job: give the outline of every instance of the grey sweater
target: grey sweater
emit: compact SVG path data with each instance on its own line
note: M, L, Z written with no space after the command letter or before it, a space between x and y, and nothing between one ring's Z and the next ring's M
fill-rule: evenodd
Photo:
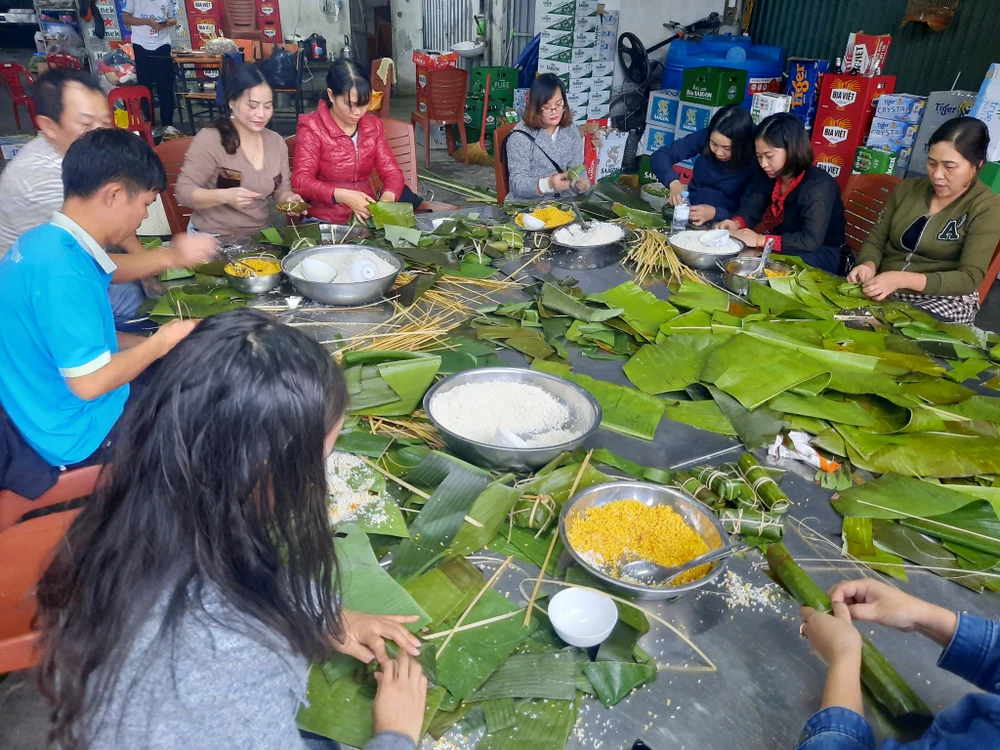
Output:
M89 747L94 750L143 748L147 750L191 750L197 748L253 750L283 750L306 747L296 725L296 711L305 701L309 664L282 644L276 634L269 634L224 603L218 593L206 595L205 612L188 612L178 626L174 650L169 648L170 639L155 642L165 606L157 605L138 633ZM415 750L411 738L395 733L381 733L370 742L365 750Z
M522 122L517 124L509 135L506 143L509 178L509 191L507 199L520 201L539 200L538 184L540 179L582 164L584 160L584 143L577 126L573 125L558 130L554 139L543 129L531 129ZM548 197L560 197L560 193L547 193Z

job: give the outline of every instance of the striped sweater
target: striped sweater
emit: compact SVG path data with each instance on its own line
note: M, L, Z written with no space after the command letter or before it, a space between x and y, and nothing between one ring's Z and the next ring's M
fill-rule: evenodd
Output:
M63 202L62 157L43 135L38 135L21 150L0 175L0 258L4 255L18 237L30 229L50 221L54 213L60 209Z

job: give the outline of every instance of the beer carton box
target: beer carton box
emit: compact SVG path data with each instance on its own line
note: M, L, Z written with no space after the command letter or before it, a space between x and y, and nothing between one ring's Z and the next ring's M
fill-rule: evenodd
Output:
M991 161L1000 160L1000 63L992 63L980 88L970 113L974 117L986 123L990 136L990 141L987 153L987 159Z
M613 87L613 76L595 76L592 77L591 92L602 92L606 91L610 93Z
M897 151L903 148L911 148L915 142L918 126L914 124L880 117L875 117L872 121L870 132L866 144L869 146L886 148L890 150Z
M928 98L913 147L913 155L907 171L907 176L918 176L926 174L926 162L930 137L945 121L956 117L969 115L977 93L969 91L940 91L931 93Z
M518 112L519 117L523 117L527 104L527 98L529 90L528 88L518 88L514 90L514 109Z
M547 15L552 16L566 16L575 17L577 4L576 0L536 0L536 15L543 17Z
M814 164L830 174L838 183L841 188L845 186L850 173L853 162L851 155L843 149L825 149L814 141L813 145L815 154L814 159Z
M671 145L675 139L675 133L673 128L656 126L647 124L646 130L640 143L640 153L647 154L651 154L661 148Z
M800 119L807 129L811 129L813 124L818 106L819 96L823 77L829 69L829 61L800 58L789 58L788 63L785 93L791 97L791 106L789 111Z
M579 17L598 16L599 5L604 4L596 0L576 0L575 16Z
M707 66L709 67L690 68L684 71L680 96L682 101L709 106L722 106L743 101L747 86L747 71L741 70Z
M594 15L588 15L584 16L574 16L574 32L578 33L585 32L597 32L601 31L600 20L600 16Z
M678 109L678 117L675 129L678 137L682 137L687 134L696 132L707 128L712 117L722 107L694 104L681 100Z
M884 67L889 47L891 43L891 35L870 35L859 32L850 34L846 50L843 59L843 70L849 74L867 77L873 77L879 75Z
M595 103L589 100L587 108L587 119L589 120L600 119L609 116L610 110L610 106L609 102L601 102Z
M567 30L547 28L541 31L540 44L552 47L572 48L574 45L574 30Z
M599 75L595 71L594 63L589 62L581 62L579 63L571 63L569 71L571 78L581 78Z
M890 94L880 96L876 105L875 117L917 124L921 121L927 102L927 97L905 94Z
M751 107L751 116L755 124L759 124L764 119L774 114L782 112L789 112L791 105L792 97L788 95L767 92L754 94Z
M602 30L617 32L619 24L620 14L620 10L606 10L599 16L600 20L600 26Z
M580 94L567 94L567 100L570 108L573 112L575 114L585 113L589 104L589 93L582 93Z
M679 91L675 89L664 89L650 92L650 96L646 116L646 122L662 127L672 127L676 124L679 105Z
M573 42L572 46L577 49L594 48L597 46L597 42L598 32L594 31L588 31L586 32L574 32L573 37Z
M567 93L572 94L588 94L591 92L593 79L585 77L583 78L570 78L569 85L567 88Z
M592 68L592 73L595 77L610 76L614 75L615 64L613 60L611 61L602 61L594 62Z
M565 76L566 80L564 82L571 80L571 64L568 62L564 62L553 60L546 60L540 58L538 64L538 74L549 73L562 77Z
M589 93L588 106L601 105L609 106L611 99L611 89L605 89L603 90L591 90Z
M856 151L852 170L852 174L877 174L892 175L896 169L897 155L890 151L873 147L861 146Z

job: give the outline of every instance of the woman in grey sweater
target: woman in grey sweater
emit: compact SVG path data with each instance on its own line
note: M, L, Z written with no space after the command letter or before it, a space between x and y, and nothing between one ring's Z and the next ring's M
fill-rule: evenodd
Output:
M523 119L511 131L505 143L509 181L509 191L506 200L521 201L540 200L547 197L559 198L586 192L591 187L586 177L579 177L573 181L567 174L567 170L584 164L584 144L578 128L574 125L565 90L557 75L544 74L535 78L529 91L527 104Z
M38 587L41 640L40 684L53 709L52 741L57 747L98 749L305 748L294 717L305 699L308 666L341 651L364 661L378 660L382 669L373 709L375 735L367 750L414 750L420 734L428 683L415 659L419 643L404 627L415 618L370 616L341 609L337 589L339 573L328 516L325 462L342 424L348 398L343 375L321 347L299 331L277 324L260 311L246 309L214 316L201 322L165 359L155 381L146 388L134 411L123 416L120 445L97 490L70 529ZM386 657L385 637L401 646L397 660Z

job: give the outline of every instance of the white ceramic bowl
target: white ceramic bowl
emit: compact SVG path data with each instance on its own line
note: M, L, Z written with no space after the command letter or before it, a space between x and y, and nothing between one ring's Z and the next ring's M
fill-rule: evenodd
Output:
M524 228L531 231L538 231L544 229L546 225L545 222L527 213L522 213L521 216L522 223Z
M569 645L584 648L595 646L606 640L614 629L618 619L618 612L614 600L603 594L574 587L562 590L551 599L548 609L548 617L558 636Z
M708 247L717 247L723 245L729 241L730 237L730 231L723 229L706 231L699 239L700 243Z

